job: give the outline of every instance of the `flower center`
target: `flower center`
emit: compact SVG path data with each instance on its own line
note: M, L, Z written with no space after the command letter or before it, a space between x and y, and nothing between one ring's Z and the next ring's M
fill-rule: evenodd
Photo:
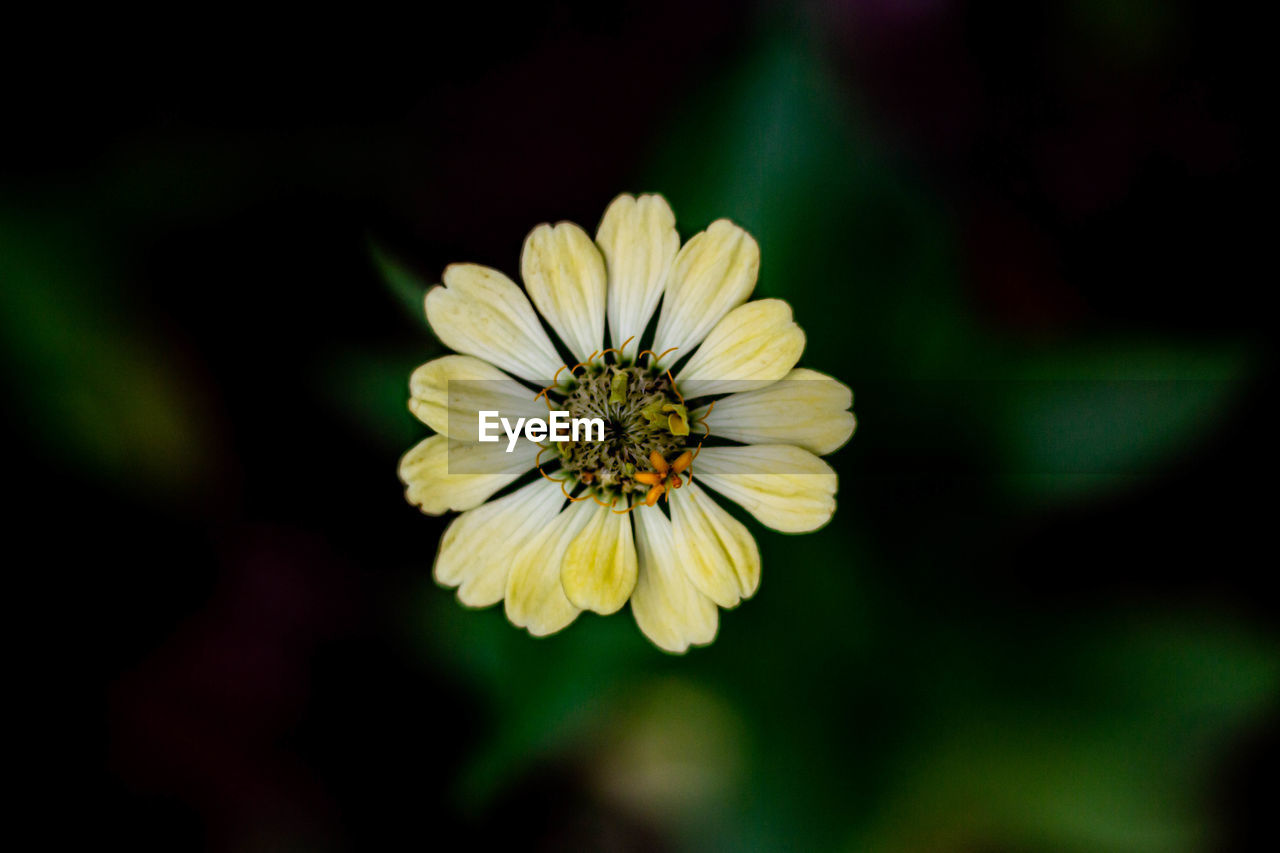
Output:
M573 418L601 418L606 425L603 441L562 442L558 444L563 468L581 482L604 492L626 496L643 490L651 506L665 490L679 487L673 483L692 461L692 453L686 450L690 432L688 411L668 374L637 365L592 365L578 377L576 386L567 395L564 406ZM666 459L674 455L678 459L688 457L677 471Z

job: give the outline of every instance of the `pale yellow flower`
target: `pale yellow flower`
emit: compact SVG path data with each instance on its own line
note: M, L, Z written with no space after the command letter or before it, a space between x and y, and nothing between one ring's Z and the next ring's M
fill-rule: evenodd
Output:
M408 452L399 465L408 500L429 514L460 511L441 538L434 573L470 607L504 603L508 620L539 637L562 630L584 610L611 615L629 602L638 627L660 648L678 653L715 639L719 607L731 608L755 593L760 581L760 554L750 531L708 494L708 488L737 503L766 526L788 533L811 532L828 522L835 510L836 473L818 457L836 450L853 434L852 394L846 386L818 372L796 367L806 340L787 303L773 298L747 302L756 282L761 254L752 236L729 220L719 220L681 246L670 207L660 195L621 195L607 209L594 241L576 224L538 225L526 240L520 265L525 291L497 270L470 264L451 265L426 298L427 319L440 340L458 353L423 364L412 376L410 410L436 432ZM489 409L520 417L545 416L551 405L579 417L600 416L609 424L606 441L537 446L523 440L508 454L506 444L477 442L478 411ZM565 366L538 313L580 364ZM528 475L540 461L540 476L494 500L495 495ZM655 310L659 311L652 342L640 347ZM702 445L709 432L721 442ZM606 319L611 347L605 350Z

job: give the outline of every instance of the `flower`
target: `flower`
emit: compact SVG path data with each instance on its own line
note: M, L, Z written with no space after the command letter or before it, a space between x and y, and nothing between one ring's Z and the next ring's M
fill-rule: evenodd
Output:
M788 533L815 531L832 517L837 475L820 457L847 442L855 427L850 388L818 372L796 367L806 340L787 303L777 299L747 301L756 283L760 255L756 242L744 229L722 218L681 246L673 213L661 195L623 195L609 205L594 240L573 222L535 227L524 243L521 270L527 293L499 271L474 264L452 264L426 296L426 318L441 341L457 352L419 366L410 379L410 410L436 432L409 451L399 465L408 500L427 514L461 511L442 536L433 572L466 606L485 607L504 600L507 619L538 637L565 629L583 609L610 615L629 602L640 630L661 649L678 653L715 639L719 607L731 608L755 593L760 581L760 554L751 532L708 493L714 491L743 507L764 525ZM540 446L523 440L516 448L476 441L477 412L486 408L534 417L554 404L576 417L599 416L607 422L606 440ZM565 365L534 307L578 363ZM641 340L661 302L651 345L641 350ZM524 476L533 479L497 499L492 497ZM469 394L450 394L450 382L472 388ZM606 317L612 346L604 349ZM722 445L703 444L711 433Z

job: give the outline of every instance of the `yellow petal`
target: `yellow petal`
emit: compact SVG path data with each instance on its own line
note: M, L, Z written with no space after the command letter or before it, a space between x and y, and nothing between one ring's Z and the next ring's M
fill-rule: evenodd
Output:
M522 257L522 277L533 303L580 361L586 361L592 353L602 350L605 315L606 283L604 260L589 236L576 224L564 222L555 226L539 225L526 237Z
M677 385L687 398L759 388L760 383L776 381L787 375L804 352L805 334L793 321L790 306L782 300L766 299L747 303L734 309L717 324L676 378Z
M512 564L525 545L552 523L564 499L556 484L540 479L504 497L461 514L449 525L441 539L434 568L435 579L442 585L458 588L458 599L469 606L480 607L491 605L502 599L508 584L508 573Z
M662 649L675 653L684 653L691 644L708 644L714 639L718 626L718 612L715 604L695 587L682 567L684 555L675 542L671 522L659 511L637 510L633 512L639 565L639 575L630 601L633 614L641 631Z
M426 312L429 323L440 340L453 350L485 360L515 375L545 387L562 363L525 295L515 283L498 271L475 264L453 264L444 271L444 285L431 288L426 297Z
M765 525L783 532L807 532L817 529L831 519L835 509L836 474L825 462L808 451L789 445L750 445L739 447L705 447L694 462L695 479L740 504Z
M730 221L721 219L689 240L676 256L675 267L668 285L655 335L654 350L659 353L671 347L679 348L663 361L670 363L687 355L729 311L746 300L756 284L760 258L758 246L750 234Z
M537 636L544 636L559 631L571 623L580 612L565 595L561 581L561 568L567 548L591 519L597 506L589 501L570 504L523 548L513 564L508 579L505 600L507 620Z
M566 596L576 607L606 615L616 612L626 603L635 586L637 574L637 558L633 541L631 522L628 515L615 513L604 507L596 505L587 524L572 541L566 552L561 571L561 580Z
M675 540L684 570L693 584L719 606L736 607L740 598L752 596L759 585L761 565L758 548L754 539L744 525L733 517L693 482L674 492L670 498Z
M638 350L639 338L647 326L671 273L680 244L673 213L661 195L643 195L637 198L624 194L614 200L605 213L596 236L596 242L605 259L608 278L607 309L612 345L617 348L629 337L636 336L623 352L624 357L634 355Z
M497 411L513 423L517 417L547 417L547 406L534 398L534 393L489 363L470 356L450 355L425 363L416 369L410 379L411 398L408 406L412 413L438 433L457 439L471 441L478 441L478 412L483 411Z
M717 401L713 408L705 406L692 413L695 424L706 417L711 432L716 436L750 444L788 444L800 447L819 455L831 453L848 441L855 429L855 417L848 410L852 404L852 392L847 386L826 375L810 370L796 367L782 379L757 389L734 394Z
M444 435L435 435L422 440L400 460L399 475L406 488L406 499L428 515L438 515L451 510L462 511L478 506L494 493L533 467L538 445L521 440L510 454L505 452L506 442L475 444L451 443ZM483 473L457 473L458 470ZM449 474L451 464L457 470Z

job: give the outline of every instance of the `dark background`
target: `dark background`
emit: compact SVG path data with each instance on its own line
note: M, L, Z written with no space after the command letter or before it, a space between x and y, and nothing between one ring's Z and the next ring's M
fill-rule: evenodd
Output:
M14 19L7 37L0 227L12 559L20 744L35 754L17 778L53 814L39 823L51 845L81 835L164 849L325 850L504 844L539 849L1274 850L1279 668L1274 592L1273 421L1263 416L1276 368L1268 302L1273 224L1257 125L1275 99L1264 72L1269 38L1257 21L1219 4L1087 0L1066 4L865 1L845 3L461 6L407 20L370 13L278 18L264 12ZM395 461L426 432L404 409L412 367L442 352L421 318L421 292L450 261L483 262L515 275L522 238L538 222L572 219L590 230L620 191L666 194L686 238L723 215L751 230L763 249L759 294L788 299L810 341L803 362L854 387L859 433L830 460L842 477L836 519L817 535L789 537L753 525L766 563L760 594L723 618L717 643L679 658L655 651L624 612L536 641L506 623L499 608L470 613L429 577L443 519L424 518L402 500Z

